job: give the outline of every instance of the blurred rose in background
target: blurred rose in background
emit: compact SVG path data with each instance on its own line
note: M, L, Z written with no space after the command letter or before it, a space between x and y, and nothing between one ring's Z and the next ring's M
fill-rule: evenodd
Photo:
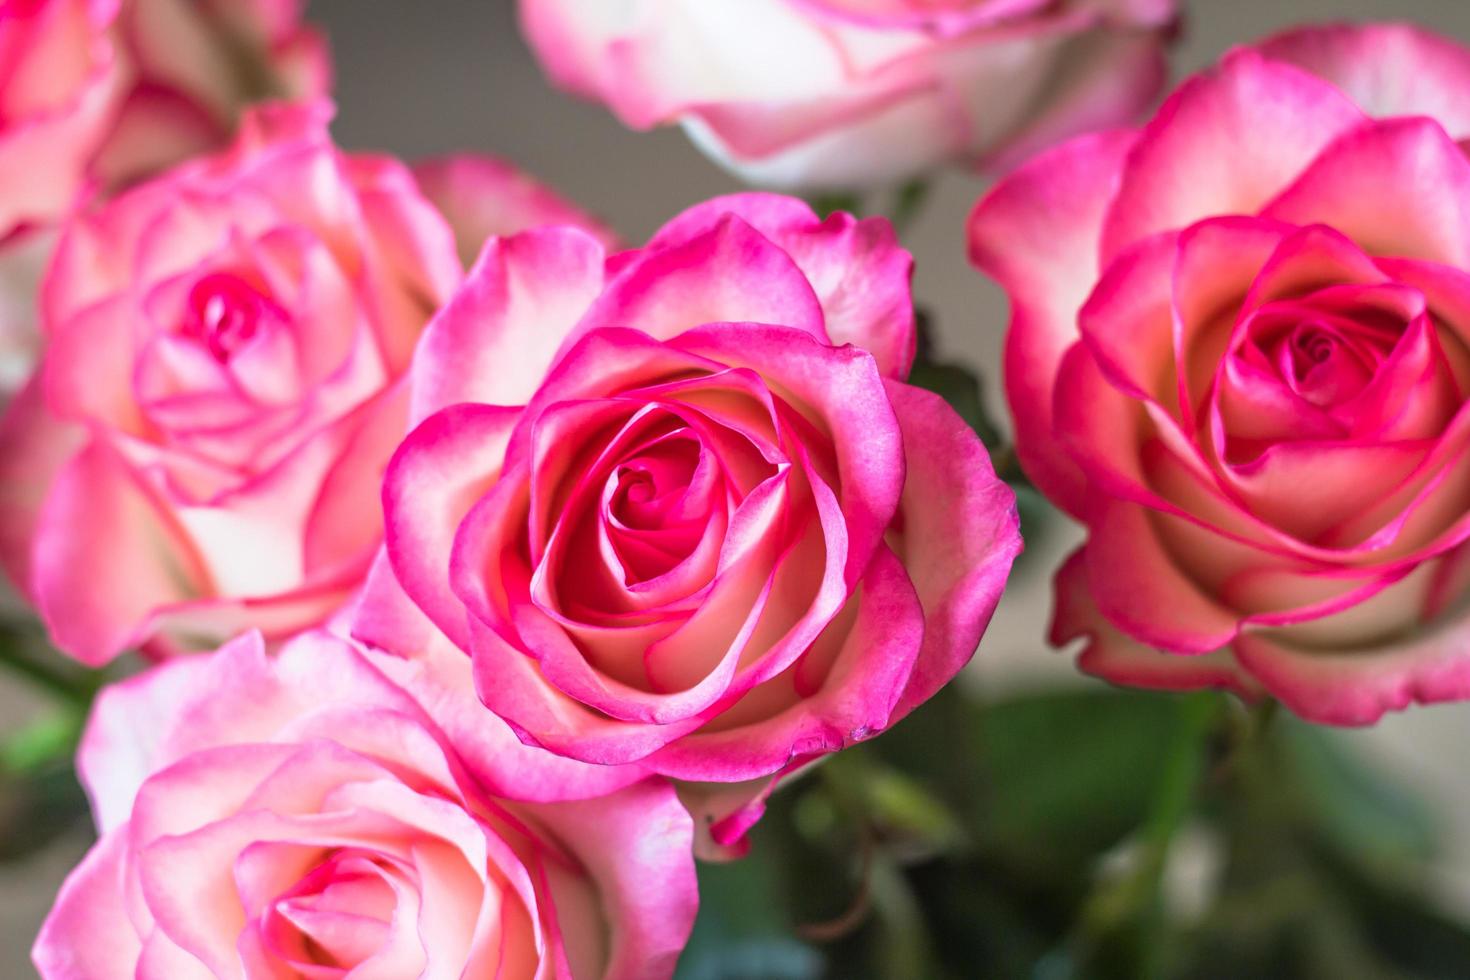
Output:
M785 189L856 190L901 181L949 163L997 169L1067 135L1128 122L1155 97L1167 76L1163 50L1176 15L1174 0L952 0L938 4L916 0L682 0L609 4L599 0L518 0L525 32L553 81L570 91L605 103L634 130L679 123L705 153L750 183Z

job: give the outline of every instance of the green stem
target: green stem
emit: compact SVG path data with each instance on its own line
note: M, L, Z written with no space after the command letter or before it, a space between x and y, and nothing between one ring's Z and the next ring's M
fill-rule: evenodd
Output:
M91 670L63 657L46 644L31 625L10 620L0 620L0 671L6 670L30 682L33 686L70 706L87 709L108 676L103 671Z
M1146 878L1140 945L1143 966L1140 977L1157 978L1163 976L1169 924L1162 896L1163 877L1172 844L1193 810L1201 784L1207 772L1211 741L1226 704L1217 694L1205 693L1187 696L1181 703L1182 730L1170 753L1161 785L1145 830Z
M29 681L38 688L67 702L82 706L89 705L97 687L88 678L75 675L18 650L12 645L0 645L0 666Z
M1083 914L1084 947L1094 947L1130 931L1135 937L1131 945L1138 964L1136 976L1148 980L1162 976L1168 947L1168 920L1163 900L1163 881L1172 845L1194 808L1208 766L1213 738L1225 706L1221 698L1214 693L1199 693L1180 699L1180 728L1169 753L1146 821L1137 838L1141 852L1133 868L1123 879L1113 882L1091 898Z

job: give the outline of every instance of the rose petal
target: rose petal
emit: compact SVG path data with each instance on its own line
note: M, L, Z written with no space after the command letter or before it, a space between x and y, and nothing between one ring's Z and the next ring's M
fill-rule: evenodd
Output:
M899 243L889 222L880 218L858 220L844 212L834 212L824 221L799 199L775 194L749 193L718 197L689 209L658 230L644 252L676 247L714 229L725 215L737 215L785 251L807 277L823 308L827 336L834 345L851 344L873 353L884 375L902 380L911 368L916 340L911 289L912 257ZM722 319L755 319L745 316Z
M403 588L437 626L463 649L469 648L462 605L450 589L448 558L462 518L500 474L511 432L520 415L517 409L461 404L438 412L409 434L394 456L384 477L383 494L387 549L394 571Z
M597 239L573 227L548 227L489 241L461 288L429 325L415 358L412 420L417 423L441 408L463 402L499 405L523 405L538 388L559 350L602 287L604 253Z
M1058 648L1084 636L1088 641L1077 658L1080 670L1119 685L1166 690L1224 689L1252 702L1263 694L1255 680L1239 666L1229 648L1198 654L1164 652L1136 641L1116 628L1099 612L1088 591L1085 550L1079 548L1058 570L1055 580L1056 605L1049 639Z
M1022 548L1014 492L995 476L985 449L973 432L940 397L919 389L891 382L887 385L903 433L908 471L897 524L898 554L913 583L924 612L924 639L917 663L894 713L895 721L930 698L971 659L998 603L1012 565Z
M1371 254L1433 260L1463 268L1470 263L1470 162L1438 122L1428 119L1403 119L1371 123L1339 138L1265 207L1264 215L1297 224L1326 223Z
M1005 383L1016 431L1017 452L1026 471L1044 492L1070 513L1079 514L1087 493L1082 475L1051 439L1053 388L1063 353L1078 339L1076 318L1098 274L1098 237L1125 158L1134 141L1133 134L1120 132L1081 137L1037 157L1000 182L977 206L969 220L970 261L1005 286L1012 304L1012 323L1006 337Z
M128 837L125 824L103 835L63 883L53 908L41 928L32 951L32 960L42 977L82 980L107 980L116 976L118 965L136 962L144 949L122 900Z
M1267 57L1292 63L1338 86L1359 106L1375 117L1424 116L1438 120L1457 140L1470 136L1470 114L1461 95L1470 87L1470 50L1446 37L1408 23L1314 25L1287 31L1255 45Z
M1327 146L1339 136L1363 124L1365 115L1331 84L1283 63L1268 60L1247 49L1230 53L1217 69L1187 81L1167 100L1133 147L1104 230L1101 249L1105 262L1150 234L1183 227L1211 215L1253 214L1277 195Z
M199 558L152 491L127 466L113 447L96 439L61 468L41 512L34 541L32 581L36 601L56 644L87 664L100 665L152 634L154 613L169 604L186 602L213 592ZM91 560L98 554L130 556L127 562Z

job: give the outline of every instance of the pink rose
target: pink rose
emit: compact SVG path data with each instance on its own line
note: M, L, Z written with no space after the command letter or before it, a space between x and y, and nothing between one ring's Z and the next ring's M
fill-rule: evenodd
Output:
M0 430L0 552L14 581L31 595L60 647L88 663L101 663L127 647L150 641L160 650L207 647L249 624L277 636L320 621L358 586L381 539L378 476L405 429L407 394L400 383L424 323L462 277L449 228L418 191L409 170L388 159L342 155L327 137L325 107L273 107L248 116L236 146L126 193L68 227L44 285L45 356L38 378L17 398Z
M324 46L315 33L301 27L299 5L291 0L9 0L0 6L0 241L22 228L49 225L65 215L91 187L143 176L227 140L243 107L266 98L315 97L325 93L331 76Z
M914 347L909 258L884 220L835 215L824 222L795 199L747 194L701 204L665 226L644 249L608 257L594 237L573 228L549 228L493 241L420 345L413 372L415 430L399 450L384 481L388 554L400 585L438 628L473 658L479 697L526 741L571 759L661 774L694 784L747 783L743 807L713 828L717 843L734 843L759 813L759 797L781 773L884 730L946 683L972 656L1020 545L1012 493L995 478L980 441L940 398L904 384ZM358 614L373 620L373 642L409 653L421 639L394 640L377 609L392 600L371 588Z
M112 189L228 141L242 108L265 97L317 97L328 89L330 70L323 42L300 24L299 4L287 0L12 0L0 4L0 401L11 394L32 365L39 343L35 301L40 270L54 242L54 226L95 191Z
M44 980L96 980L306 976L668 978L691 928L697 903L689 818L666 783L649 781L584 802L528 803L487 788L477 774L492 773L500 785L534 784L545 775L538 755L481 713L478 742L467 748L447 733L416 698L435 696L424 677L412 697L344 640L320 633L303 635L269 658L258 634L247 635L209 656L176 661L102 693L79 754L79 769L93 802L101 839L65 883L32 951Z
M1464 614L1470 509L1470 165L1458 141L1470 135L1470 51L1408 26L1305 29L1232 54L1216 69L1185 83L1145 128L1082 137L1027 164L980 202L971 223L972 257L1010 291L1015 313L1007 350L1007 382L1022 462L1042 490L1089 527L1089 540L1059 573L1056 641L1088 635L1082 668L1118 682L1164 688L1225 687L1249 696L1269 692L1308 720L1361 725L1411 703L1470 698L1470 621Z
M864 188L910 177L952 160L995 166L1072 134L1128 121L1148 104L1164 82L1163 46L1176 14L1176 0L743 0L632 0L611 5L603 0L519 0L523 29L554 82L568 91L607 103L626 125L641 130L678 121L709 156L751 182L785 188Z

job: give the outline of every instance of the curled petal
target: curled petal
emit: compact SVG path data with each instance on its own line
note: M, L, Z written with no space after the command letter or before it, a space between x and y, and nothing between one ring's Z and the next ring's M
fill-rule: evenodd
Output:
M1375 724L1386 712L1406 709L1411 705L1470 699L1470 661L1465 652L1466 623L1450 622L1431 627L1392 645L1343 652L1296 647L1291 644L1290 632L1246 631L1234 643L1239 662L1273 695L1302 718L1324 724L1360 726Z
M822 306L811 282L792 256L735 213L725 213L713 226L675 245L633 253L618 269L583 319L577 334L606 327L633 328L662 341L706 324L728 322L775 324L803 331L819 339L827 340Z
M664 226L650 241L647 250L674 247L712 229L725 214L737 215L784 250L808 278L823 308L826 334L834 345L852 344L873 354L885 376L906 379L913 360L916 341L911 290L912 256L902 248L890 224L882 218L856 219L844 212L835 212L822 222L807 204L795 198L774 194L748 193L719 197L693 207Z
M413 368L413 421L417 423L440 409L462 402L509 406L524 404L544 380L556 355L602 287L604 251L596 239L577 228L548 227L488 241L462 287L431 322L420 343Z
M198 556L156 495L109 444L96 439L61 468L41 512L33 547L32 586L37 603L57 645L87 664L100 665L153 634L153 615L164 606L185 603L213 592ZM98 554L130 556L128 561L98 562L92 559Z
M450 591L448 558L461 521L501 472L511 432L520 415L517 409L465 404L447 408L426 420L407 437L393 458L384 477L383 494L387 550L395 574L405 591L433 622L463 649L469 648L462 603Z
M1213 688L1231 691L1248 700L1255 700L1263 693L1258 683L1237 662L1229 647L1202 653L1165 652L1137 641L1115 627L1099 612L1088 591L1085 550L1076 551L1058 571L1054 583L1056 602L1050 638L1053 645L1062 646L1082 637L1087 640L1077 660L1082 671L1120 685L1165 690L1189 690Z
M1341 136L1264 208L1266 216L1299 224L1327 223L1369 253L1402 258L1434 260L1462 268L1470 264L1470 161L1437 121L1421 118L1378 121Z
M899 556L912 581L924 613L924 637L917 663L894 713L895 720L922 704L953 678L973 655L1001 596L1014 561L1023 549L1014 492L995 476L986 451L974 433L939 396L891 381L888 385L903 435L908 464L908 474L898 520Z
M554 358L603 285L603 249L596 239L577 228L540 228L507 238L492 238L466 278L465 285L433 320L419 345L413 369L413 420L419 422L440 409L459 403L477 403L492 406L519 406L531 398L553 363Z
M1053 391L1062 356L1078 339L1077 316L1099 272L1098 243L1104 217L1120 178L1123 162L1135 139L1132 133L1117 132L1081 137L1035 158L1007 177L979 203L969 219L969 246L971 262L999 281L1009 294L1013 314L1005 349L1005 387L1014 420L1018 455L1028 474L1054 501L1074 515L1080 512L1087 492L1082 474L1051 439Z
M1283 190L1328 144L1364 123L1366 115L1330 83L1290 66L1242 49L1228 56L1218 69L1187 81L1166 101L1133 147L1102 237L1104 261L1149 235L1186 226L1211 215L1254 214Z

